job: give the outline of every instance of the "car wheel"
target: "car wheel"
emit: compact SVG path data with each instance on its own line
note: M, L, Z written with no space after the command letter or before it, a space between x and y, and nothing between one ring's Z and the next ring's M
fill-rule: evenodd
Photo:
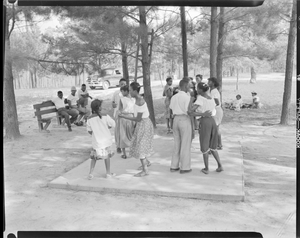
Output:
M90 86L90 90L91 88L92 90L96 88L94 86Z
M103 89L106 90L110 87L110 85L109 81L104 81L103 84Z

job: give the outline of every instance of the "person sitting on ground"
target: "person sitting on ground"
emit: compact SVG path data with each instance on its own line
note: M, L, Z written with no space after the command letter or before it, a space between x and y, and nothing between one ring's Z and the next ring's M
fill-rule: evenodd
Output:
M81 113L81 116L78 116L77 120L73 123L78 126L81 125L83 125L83 121L82 123L80 120L83 116L86 123L87 119L87 118L90 114L91 113L89 109L84 106L85 100L84 98L78 99L77 95L75 95L77 90L75 86L72 86L71 89L71 93L67 98L70 110L71 109L77 110L80 115ZM81 100L81 102L79 105L78 101Z
M260 101L259 97L258 97L256 92L252 92L251 95L252 93L252 100L253 100L252 104L252 108L257 109L262 107L262 103L261 105Z
M236 94L236 99L231 102L228 106L229 109L231 110L240 111L243 103L241 97L242 96L238 94L237 96Z
M65 105L65 98L64 100L62 91L58 91L57 94L58 97L54 98L52 101L55 105L56 109L58 110L58 114L64 117L69 131L72 131L71 126L72 123L75 122L79 114L79 112L75 109L67 109ZM71 116L71 118L68 117Z

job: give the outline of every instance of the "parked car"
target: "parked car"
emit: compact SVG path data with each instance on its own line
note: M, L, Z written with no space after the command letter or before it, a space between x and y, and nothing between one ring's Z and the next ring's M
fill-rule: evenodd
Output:
M101 70L101 74L97 74L89 76L86 81L88 86L92 89L94 89L98 87L102 87L106 90L107 89L111 86L119 86L119 81L122 77L122 74L120 70L115 68L106 68ZM129 81L133 81L134 79L134 77L133 76L129 76Z

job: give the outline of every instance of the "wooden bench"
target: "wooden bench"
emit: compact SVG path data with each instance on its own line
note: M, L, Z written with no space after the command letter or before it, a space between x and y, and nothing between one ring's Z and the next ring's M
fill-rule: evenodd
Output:
M60 115L59 116L58 111L55 107L54 103L51 101L47 101L40 104L36 104L32 106L35 110L35 116L37 117L38 123L39 131L42 132L44 131L49 132L47 129L50 124L51 124L51 120L56 117L58 125L63 125L66 123L65 122L64 118ZM50 117L49 114L54 114L55 112L55 115L51 116ZM45 115L49 115L47 116L49 117L43 117Z

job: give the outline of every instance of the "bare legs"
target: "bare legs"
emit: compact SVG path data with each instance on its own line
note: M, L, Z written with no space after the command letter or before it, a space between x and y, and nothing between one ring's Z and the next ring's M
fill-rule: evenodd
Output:
M148 166L152 165L151 164L150 161L145 158L140 158L141 163L142 165L139 169L141 168L143 170L137 174L133 175L136 177L141 177L145 176L149 174L148 171Z
M218 150L210 150L218 165L218 169L217 167L216 171L219 172L223 171L223 167L222 166L219 155L217 151ZM203 157L205 168L201 170L203 173L208 174L209 172L209 164L208 162L209 156L208 152L203 154Z
M113 157L114 153L112 153L108 155L107 158L104 159L106 171L106 176L107 178L115 176L115 174L111 173L110 168L110 158ZM92 153L91 158L90 170L89 174L88 179L92 179L94 177L93 174L93 173L97 159L96 161L96 156L97 155L93 154Z

